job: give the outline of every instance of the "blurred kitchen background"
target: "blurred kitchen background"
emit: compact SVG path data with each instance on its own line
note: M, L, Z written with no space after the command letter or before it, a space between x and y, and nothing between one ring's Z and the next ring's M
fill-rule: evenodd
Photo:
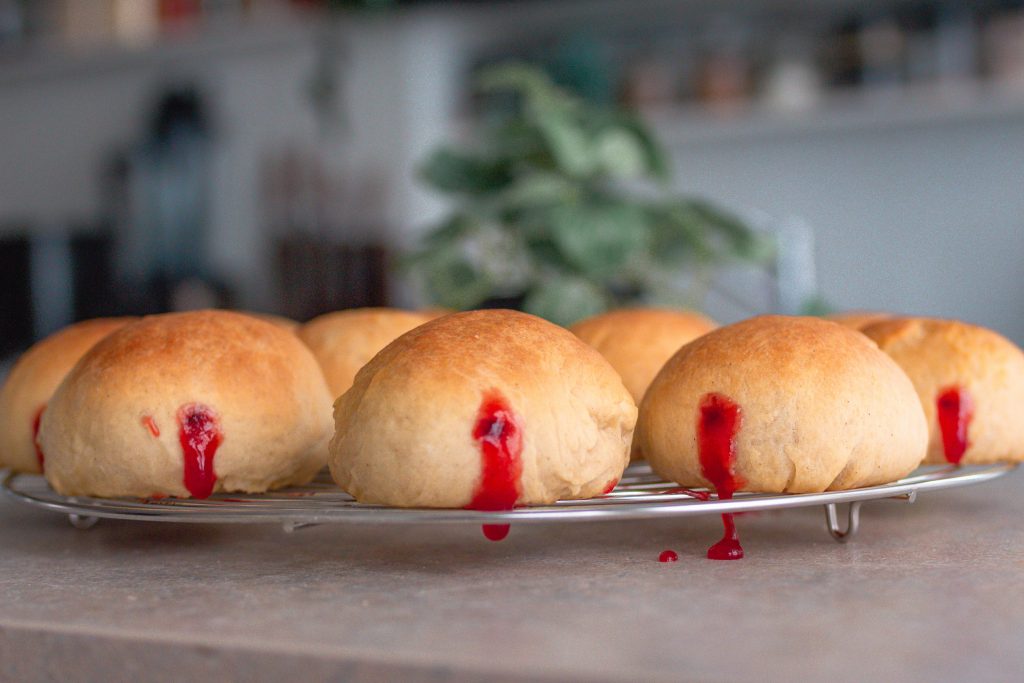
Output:
M557 83L598 107L624 107L649 123L671 166L670 190L721 206L774 245L771 252L716 260L713 281L698 303L724 322L767 310L877 309L964 318L1024 339L1024 1L746 0L604 0L436 2L292 0L0 0L0 357L78 318L215 305L308 318L328 310L367 305L423 306L441 303L402 263L452 208L451 198L433 190L418 172L439 144L473 140L482 122L507 110L507 103L473 88L481 71L510 61L538 66ZM516 298L500 288L477 293L491 301Z

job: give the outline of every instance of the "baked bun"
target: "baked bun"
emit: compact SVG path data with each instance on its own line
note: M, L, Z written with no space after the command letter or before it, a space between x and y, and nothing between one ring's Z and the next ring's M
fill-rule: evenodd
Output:
M402 334L436 317L432 314L385 308L361 308L329 313L315 318L301 326L297 332L300 339L310 348L320 365L333 398L338 397L351 387L356 374L374 355Z
M358 373L353 387L335 402L336 435L331 443L329 463L336 482L359 501L404 507L440 507L500 510L519 504L539 504L598 495L616 485L627 463L630 440L636 418L636 406L616 373L599 353L562 328L534 316L507 310L481 310L448 315L419 327L392 342Z
M309 481L323 465L331 432L330 397L315 359L297 337L277 325L246 315L222 311L199 311L146 317L111 334L83 357L54 394L40 426L39 443L46 457L46 476L53 489L64 495L205 497L216 491L262 492L272 488Z
M678 310L650 308L636 308L615 310L584 319L568 328L581 339L599 351L619 374L624 384L637 403L641 401L648 386L668 359L684 345L717 327L716 323L701 314Z
M656 473L687 486L714 486L720 494L740 490L777 493L802 493L870 486L897 480L915 469L924 457L928 430L911 382L898 366L864 335L832 322L815 318L762 316L717 329L682 348L657 375L641 405L637 431L639 445Z
M132 318L107 318L90 320L74 324L35 344L22 355L12 369L0 391L0 467L6 466L18 472L41 473L42 457L35 441L42 413L56 388L83 354L104 337L129 322Z
M825 318L856 330L860 330L864 327L885 320L891 319L895 316L890 313L871 311L855 310L831 314Z
M1024 417L1020 414L1024 401L1024 353L1014 344L994 331L959 321L921 318L902 318L874 324L862 330L900 365L913 382L926 416L930 434L927 461L931 463L949 462L969 464L1024 460Z

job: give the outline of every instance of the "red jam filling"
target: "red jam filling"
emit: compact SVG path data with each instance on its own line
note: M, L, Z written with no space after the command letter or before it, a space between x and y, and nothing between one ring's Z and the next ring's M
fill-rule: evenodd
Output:
M673 562L678 561L678 556L676 552L672 550L663 550L658 557L658 561L662 563Z
M969 444L968 437L968 430L973 414L973 403L969 394L965 391L956 387L951 387L940 391L937 400L937 413L943 444L945 459L952 464L959 464Z
M700 462L703 476L712 484L721 500L731 499L733 495L743 484L735 474L735 438L741 423L741 412L738 406L727 397L713 392L705 395L700 405L697 429ZM743 557L743 550L739 541L732 513L724 513L722 517L725 532L723 538L707 551L707 558L718 560L735 560Z
M698 491L686 488L673 488L665 491L666 494L677 494L686 495L701 501L706 501L710 499L710 492L706 491Z
M38 437L42 416L46 408L45 404L38 408L34 416L32 424L32 438L36 456L40 467L40 471L44 471L44 463L45 459L44 454L38 442Z
M145 415L140 419L142 424L151 434L155 438L160 436L160 430L153 417L149 415Z
M473 431L473 438L481 444L482 474L473 497L467 509L486 511L512 510L519 496L519 487L522 470L522 439L516 416L512 411L505 398L494 390L485 396L481 404ZM483 525L483 533L489 540L500 541L509 534L509 524L497 525Z
M619 480L618 479L614 479L608 482L603 490L602 495L606 495L610 493L615 489L618 484Z
M214 456L223 439L217 419L211 409L201 404L196 403L182 406L177 413L180 426L179 436L184 458L184 485L193 497L202 499L210 496L217 479L214 469Z

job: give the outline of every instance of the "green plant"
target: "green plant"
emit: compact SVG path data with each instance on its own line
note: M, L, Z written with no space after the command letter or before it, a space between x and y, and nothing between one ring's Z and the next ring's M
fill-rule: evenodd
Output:
M558 88L541 71L524 65L502 65L482 72L478 85L483 92L513 95L511 115L484 125L479 143L471 148L443 147L433 152L419 171L424 183L454 200L453 211L427 235L420 249L409 258L436 304L459 309L472 308L494 297L521 297L523 309L563 325L614 306L651 302L698 306L712 268L730 260L763 260L771 251L763 238L734 216L701 199L675 197L668 193L669 165L663 148L641 120L627 112L587 104Z

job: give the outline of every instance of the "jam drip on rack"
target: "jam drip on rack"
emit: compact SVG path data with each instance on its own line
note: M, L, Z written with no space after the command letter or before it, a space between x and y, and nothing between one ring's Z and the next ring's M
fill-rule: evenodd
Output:
M521 458L522 439L517 419L504 397L496 391L492 391L483 397L472 436L481 446L482 474L472 500L466 509L489 511L512 510L518 498L522 466ZM483 524L483 533L489 540L500 541L509 534L509 524Z
M37 409L34 415L32 423L32 439L35 453L41 472L44 470L44 463L45 459L44 454L38 440L38 436L42 417L46 407L45 403Z
M973 403L969 394L965 391L957 387L951 387L940 391L937 400L937 415L943 443L944 453L946 460L955 465L959 464L969 444L968 437L968 428L973 416Z
M674 562L678 561L678 555L675 551L671 550L663 550L659 556L658 561L662 563Z
M733 494L743 485L735 473L735 438L741 422L741 413L739 407L727 397L716 393L710 393L704 396L700 405L697 429L700 461L703 475L714 487L720 500L732 499ZM707 558L717 560L735 560L743 557L743 550L739 541L733 514L725 512L722 516L725 532L723 538L707 550Z
M710 499L710 492L694 490L686 488L672 488L664 491L664 493L669 494L685 495L702 501L706 501Z
M142 424L151 434L155 438L160 436L160 430L153 417L149 415L144 415L141 419Z
M184 458L184 485L192 496L200 499L210 497L217 479L214 469L214 457L223 437L217 420L212 410L201 404L195 403L182 406L177 413L180 426L179 436Z

